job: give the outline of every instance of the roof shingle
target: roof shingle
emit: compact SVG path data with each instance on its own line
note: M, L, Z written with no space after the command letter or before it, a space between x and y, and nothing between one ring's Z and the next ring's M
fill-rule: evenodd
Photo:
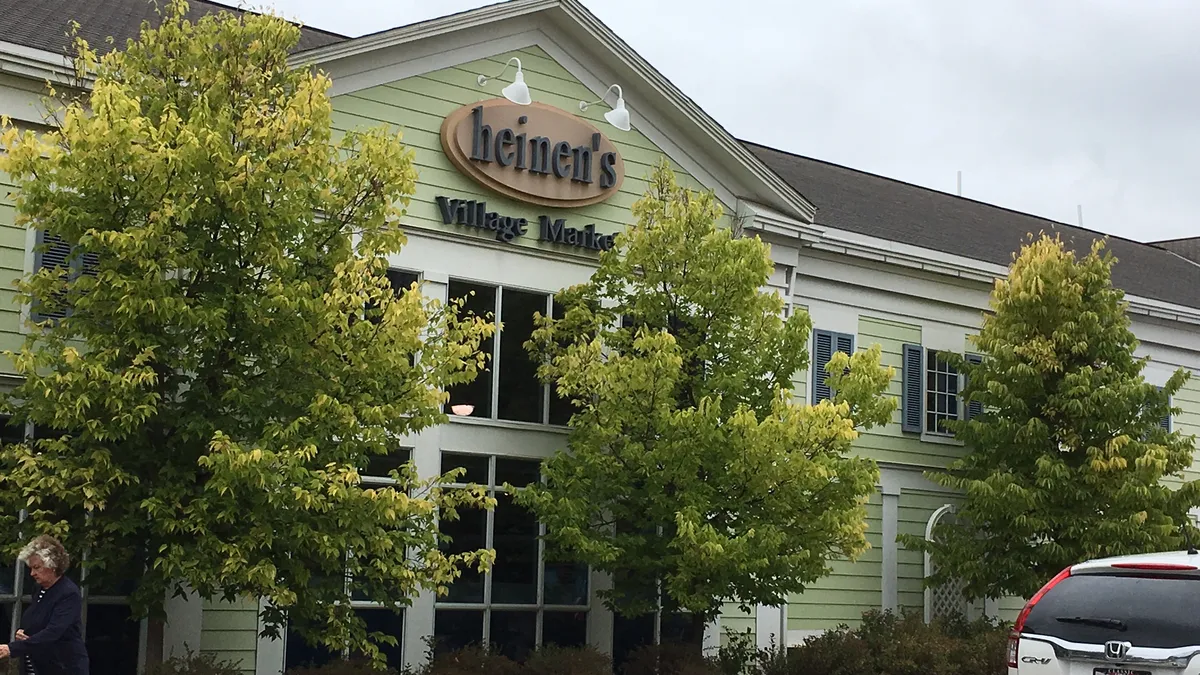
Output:
M774 149L746 141L756 155L796 189L803 192L818 208L816 219L818 224L1007 266L1029 233L1059 234L1066 245L1077 252L1086 252L1094 240L1106 238L1101 233ZM1162 248L1107 235L1107 248L1118 260L1113 270L1113 284L1131 294L1200 309L1200 266Z
M142 21L147 20L157 26L161 20L150 0L0 0L0 40L55 53L67 55L71 44L68 34L72 19L80 24L79 33L94 50L108 51L107 37L114 37L114 47L123 48L127 39L139 37ZM345 36L317 29L303 27L296 51L314 48L345 40ZM207 0L190 0L187 17L194 21L205 15L222 11L237 13L243 10Z

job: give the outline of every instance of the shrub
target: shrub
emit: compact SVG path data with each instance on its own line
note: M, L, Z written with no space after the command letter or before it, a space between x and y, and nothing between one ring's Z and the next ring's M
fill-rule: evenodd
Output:
M609 657L590 647L576 648L565 648L554 646L545 646L533 654L526 663L524 670L527 675L612 675L613 671L612 663Z
M918 614L871 611L864 615L861 626L854 629L843 626L810 639L784 656L759 662L768 664L772 669L753 671L753 675L960 675L964 673L975 675L1006 675L1005 649L1008 630L1000 623L986 620L969 623L960 619L926 624Z
M487 651L479 647L473 646L459 650L436 655L422 671L420 675L522 675L523 669L519 664L500 654Z
M145 675L240 675L241 671L237 665L229 661L217 661L216 656L212 654L197 654L189 649L184 656L167 659L161 663L147 666Z
M304 667L288 669L285 675L377 675L390 674L395 675L396 671L391 669L382 670L376 669L368 659L354 659L342 660L338 659L320 666Z
M632 653L622 669L622 675L723 675L717 662L704 657L694 645L678 644L664 644L658 646L650 645L639 648Z

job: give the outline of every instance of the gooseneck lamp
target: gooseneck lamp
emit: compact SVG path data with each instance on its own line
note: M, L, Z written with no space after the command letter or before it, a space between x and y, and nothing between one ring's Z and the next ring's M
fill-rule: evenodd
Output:
M616 105L608 112L604 114L604 118L614 127L622 131L629 131L631 128L630 114L626 108L621 87L616 84L612 84L598 100L590 102L580 101L579 105L580 111L586 111L590 106L604 101L604 99L609 93L615 89L617 93L617 98Z
M486 86L489 80L499 78L514 61L517 69L512 83L502 89L501 94L511 102L521 105L529 105L532 101L530 91L524 80L522 68L519 58L511 57L499 74L491 78L481 75L477 75L477 82L480 87Z

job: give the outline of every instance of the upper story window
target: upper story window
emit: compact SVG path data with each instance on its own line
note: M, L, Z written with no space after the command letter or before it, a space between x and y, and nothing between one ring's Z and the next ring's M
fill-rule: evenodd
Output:
M953 435L944 423L949 420L958 420L960 415L959 386L959 374L948 362L939 357L939 351L930 349L927 353L926 361L925 432L930 434Z
M465 298L462 313L491 318L500 325L494 336L481 342L479 349L491 357L487 366L472 382L451 388L448 409L453 410L455 406L469 406L466 416L524 422L565 424L570 415L570 407L537 378L538 365L523 346L532 336L535 326L534 313L545 315L558 311L550 294L452 279L447 290L449 299Z
M82 275L94 276L98 273L99 261L97 254L89 252L78 256L70 244L59 236L43 230L38 230L35 254L35 273L43 269L60 269L70 281ZM56 298L56 306L50 307L34 305L32 316L35 321L41 321L49 319L62 319L69 315L71 309L61 305L61 298Z
M946 427L946 421L972 418L982 413L983 409L979 402L973 401L964 406L960 393L966 384L965 378L940 355L947 353L933 349L925 349L919 345L903 344L901 418L903 431L941 437L952 437L954 433ZM981 356L968 353L965 358L974 363L981 362Z

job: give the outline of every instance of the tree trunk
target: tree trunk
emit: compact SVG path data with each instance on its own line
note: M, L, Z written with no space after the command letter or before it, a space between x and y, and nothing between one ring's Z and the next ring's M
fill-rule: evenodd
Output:
M163 663L164 656L165 618L156 616L152 616L147 619L147 642L145 651L146 657L146 666L148 667Z

